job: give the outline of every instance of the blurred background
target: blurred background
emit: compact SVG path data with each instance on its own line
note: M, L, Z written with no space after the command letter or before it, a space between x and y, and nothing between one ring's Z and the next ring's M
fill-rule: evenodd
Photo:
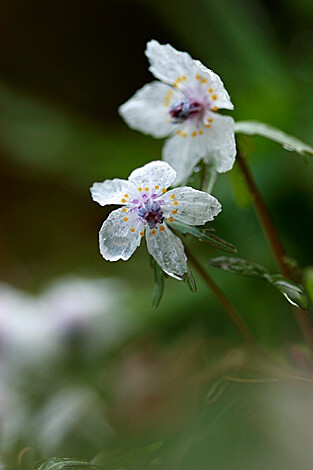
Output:
M239 337L210 292L195 274L199 292L192 294L183 283L167 278L164 297L157 311L152 309L153 276L144 244L128 262L106 263L98 251L98 230L111 208L102 208L90 199L89 188L93 182L115 177L126 178L133 169L160 157L163 142L129 129L116 112L119 105L152 78L144 52L146 42L153 38L188 52L221 76L235 106L234 119L255 119L274 125L312 145L313 71L313 3L309 0L111 0L76 1L0 0L0 189L1 211L0 238L0 449L4 469L31 468L35 459L58 455L90 459L103 450L100 459L104 468L225 469L312 468L312 381L299 379L300 372L280 360L279 365L265 364L244 351ZM313 216L312 165L276 144L258 138L244 139L253 173L269 207L290 256L305 266L313 263L312 224ZM297 367L304 366L300 334L289 305L268 285L207 268L237 307L260 343L278 355L292 357ZM223 211L212 225L218 234L237 246L239 255L278 271L236 169L219 177L213 194L223 203ZM203 262L223 253L209 246L188 240Z

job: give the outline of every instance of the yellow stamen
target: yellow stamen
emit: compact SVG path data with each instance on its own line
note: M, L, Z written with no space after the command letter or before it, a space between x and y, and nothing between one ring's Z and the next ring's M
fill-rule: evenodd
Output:
M162 189L162 193L164 193L168 190L165 188L164 188Z
M135 232L135 228L131 228L130 230L133 234Z
M213 92L213 89L211 88L209 88L208 92L211 93Z
M122 212L126 213L124 212L127 212L127 210L128 209L124 208L123 207Z
M142 191L142 187L139 187L138 190L139 191L141 192Z
M156 232L156 230L152 229L151 232L151 233L153 236Z
M213 111L218 111L218 108L219 107L215 106L211 108Z
M125 217L123 218L124 222L126 222L130 219L127 217Z
M181 130L178 130L177 133L177 135L180 135L181 134Z
M148 187L145 187L145 190L146 192L150 190L149 189Z
M175 199L175 195L174 194L170 196L171 199Z
M186 80L186 76L184 76L186 75L182 76L182 80L185 81Z
M178 205L178 201L174 201L173 203L174 205Z
M195 76L196 80L199 80L200 79L200 75L198 74Z
M165 231L165 227L164 226L160 226L160 231L163 232Z
M212 120L214 119L210 118L207 120L211 123L214 121Z
M195 137L197 134L197 132L195 131L193 132L192 133L192 137Z
M173 217L169 217L169 221L172 222L174 221Z
M187 137L187 133L185 131L182 135L184 138Z
M203 131L201 130L199 130L199 134L202 135L203 133Z
M144 231L141 231L140 233L140 237L141 235L143 238L144 235Z
M130 196L128 194L124 194L124 197L127 198Z
M122 198L121 202L123 203L127 202L125 198Z
M158 190L159 189L159 185L156 185L155 188L155 190Z
M176 215L174 214L177 214L178 211L177 210L173 210L172 213L172 214Z
M207 81L207 79L205 78L204 79L203 77L202 82L204 85Z
M218 95L214 94L211 96L213 100L216 100L217 98L217 96Z
M206 124L205 126L206 128L210 128L212 126L210 124Z

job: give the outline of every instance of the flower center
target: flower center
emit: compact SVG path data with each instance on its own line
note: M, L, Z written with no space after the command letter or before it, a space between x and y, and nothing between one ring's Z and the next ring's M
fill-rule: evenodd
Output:
M171 115L173 123L179 123L183 122L189 118L195 117L198 113L202 111L203 106L197 101L187 98L180 101L175 101L171 107L169 111L170 117Z
M163 222L164 218L163 212L161 209L160 205L155 201L151 202L147 202L145 206L141 207L138 211L138 215L147 223L150 229L151 229L155 228L158 223L160 224Z

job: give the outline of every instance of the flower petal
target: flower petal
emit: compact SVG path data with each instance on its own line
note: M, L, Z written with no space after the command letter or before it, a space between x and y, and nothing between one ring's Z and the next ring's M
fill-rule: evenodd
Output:
M154 258L158 264L164 271L166 273L174 278L181 279L185 272L187 272L187 258L185 254L183 245L180 239L164 224L163 227L165 231L161 231L160 228L154 231L149 229L146 230L146 238L148 251Z
M130 211L126 216L121 207L120 209L112 211L102 226L99 233L99 240L100 252L105 259L111 261L116 261L120 259L125 260L129 259L133 253L140 244L141 240L141 236L140 232L144 229L144 222L139 218L137 214L132 214ZM124 217L128 219L127 221L124 221Z
M170 216L177 220L190 225L201 225L209 221L212 221L217 214L221 211L221 205L217 199L205 192L194 189L190 187L180 187L170 191L163 196L163 200L167 203L162 208L166 217Z
M108 205L129 203L132 198L138 197L138 191L134 184L127 180L119 179L115 179L111 180L106 180L103 182L98 182L94 183L90 190L91 192L92 199L97 202L102 206Z
M180 184L185 181L192 173L194 168L202 158L204 158L207 151L206 143L203 138L195 139L193 138L189 128L186 124L181 132L169 138L165 144L162 151L163 159L175 169L177 173L175 184ZM187 133L186 137L182 136Z
M207 152L205 157L205 161L210 164L212 163L215 167L216 171L219 173L227 172L232 168L235 161L236 153L236 147L234 131L234 121L231 117L219 115L215 113L211 113L214 119L209 130L208 129L207 135L209 140L208 143Z
M131 98L119 108L119 113L130 127L146 134L150 134L155 137L159 138L167 136L172 130L172 125L169 121L169 114L168 112L170 103L175 99L176 92L170 86L160 82L155 81L146 85L135 93L132 98Z
M222 108L231 110L235 108L234 107L231 101L228 93L225 88L223 83L219 76L214 72L206 67L198 60L194 60L194 76L199 77L198 81L202 84L200 85L205 87L210 96L213 106L216 106L218 108Z
M159 44L156 40L152 40L147 43L147 47L145 53L149 60L151 65L149 69L154 76L166 83L172 84L176 83L177 79L183 76L188 75L193 72L193 61L191 57L188 53L178 51L168 44L164 45Z
M135 170L131 173L129 177L129 181L138 186L153 188L157 185L161 188L168 188L172 184L176 177L176 172L168 163L161 161L153 161Z

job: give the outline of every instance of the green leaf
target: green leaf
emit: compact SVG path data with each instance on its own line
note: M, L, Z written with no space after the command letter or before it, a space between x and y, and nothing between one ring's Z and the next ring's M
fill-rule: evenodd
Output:
M297 284L290 280L279 274L272 274L264 267L256 263L244 259L232 257L219 257L210 260L209 264L214 267L216 267L232 273L261 280L267 281L281 293L293 306L307 310L308 308L308 300L301 284Z
M90 463L76 460L69 458L62 458L54 457L52 458L43 460L37 463L34 470L57 470L76 469L76 470L97 468L96 466Z
M212 266L231 272L231 273L253 278L264 280L264 275L269 273L266 268L258 264L241 258L229 257L218 257L210 260L209 264Z
M281 292L290 304L296 307L306 310L308 309L308 300L304 291L303 286L296 284L292 281L279 274L266 274L265 279L272 285Z
M252 199L246 184L244 177L239 169L236 163L233 167L232 171L228 172L228 177L229 177L235 201L239 207L247 208L251 205Z
M175 229L181 233L185 235L189 234L195 237L201 241L204 241L209 243L215 247L231 253L237 253L237 250L235 246L212 233L212 228L200 227L190 226L181 222L173 221L171 226Z
M197 288L195 280L191 272L187 266L188 271L184 274L183 279L183 280L192 293L195 293L197 290Z
M91 461L96 464L102 469L118 470L125 469L133 469L142 468L142 464L146 464L145 468L149 466L149 464L154 457L154 454L159 451L163 444L162 440L152 444L122 452L121 449L111 449L105 450L100 453Z
M305 270L304 275L304 283L307 293L312 304L313 306L313 267L309 267Z
M251 135L257 135L262 136L279 143L283 146L283 148L290 151L294 151L301 155L313 155L313 148L310 146L304 143L299 139L284 133L280 130L266 124L260 122L252 121L240 121L235 123L235 133L241 133Z
M157 308L162 298L164 290L164 279L165 275L163 271L151 255L150 258L150 263L154 273L154 288L152 298L152 304L153 308Z

